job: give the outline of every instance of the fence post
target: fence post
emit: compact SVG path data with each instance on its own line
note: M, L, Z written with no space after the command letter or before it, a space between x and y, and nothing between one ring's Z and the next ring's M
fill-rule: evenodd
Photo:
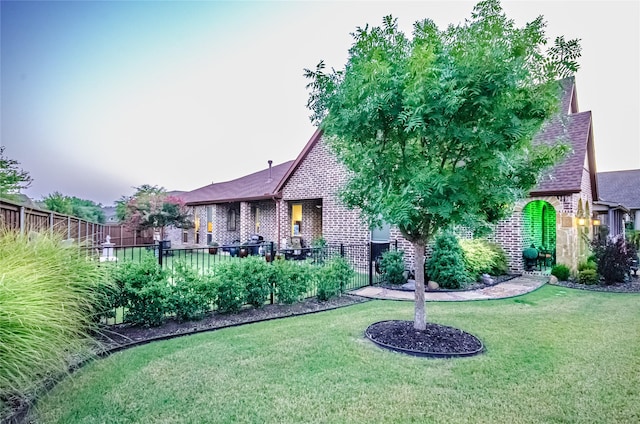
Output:
M341 242L340 247L340 253L341 257L344 257L345 255L344 250L344 246Z
M158 263L161 269L163 266L163 258L164 242L163 240L159 240L158 243Z
M270 295L270 303L272 306L275 302L275 294L274 296L275 288L275 283L273 277L270 286L271 286ZM272 265L275 260L274 242L272 240L270 243L270 265Z
M20 234L23 235L24 235L25 231L25 207L21 205L20 210L19 222L20 230Z
M373 284L373 274L372 265L373 259L372 250L373 246L371 242L369 242L368 245L369 254L368 255L368 269L369 285L372 286Z

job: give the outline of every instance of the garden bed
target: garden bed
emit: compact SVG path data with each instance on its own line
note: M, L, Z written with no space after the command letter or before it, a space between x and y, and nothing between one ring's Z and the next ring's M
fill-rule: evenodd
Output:
M637 276L632 276L628 282L620 283L609 285L598 284L594 285L586 285L571 281L558 281L555 285L576 289L604 292L627 293L640 293L640 278Z
M157 340L161 340L228 327L280 318L307 314L329 310L364 302L371 299L350 295L343 295L326 301L319 301L315 298L310 298L297 303L288 305L282 304L265 305L261 308L247 307L239 312L232 314L226 314L214 312L206 315L203 319L196 321L179 322L173 319L167 320L163 325L156 327L135 326L128 324L121 324L104 328L99 338L104 347L105 351L111 352Z
M521 276L521 274L507 274L499 276L492 276L492 283L486 283L479 281L473 283L460 289L451 289L439 288L435 290L431 290L427 288L425 283L425 292L431 291L444 292L457 292L462 291L477 290L485 288L494 286L498 284L502 283ZM386 289L402 291L412 292L415 290L402 287L402 285L398 284L391 284L384 282L378 285L378 286Z

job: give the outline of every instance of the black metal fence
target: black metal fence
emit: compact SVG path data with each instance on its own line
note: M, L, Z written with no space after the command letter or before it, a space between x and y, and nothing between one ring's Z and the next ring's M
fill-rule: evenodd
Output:
M354 272L354 276L344 288L348 292L362 287L382 283L382 275L377 271L376 262L384 251L391 249L397 250L397 243L370 243L329 245L324 247L280 250L276 250L274 243L262 243L251 246L231 245L214 247L182 248L172 248L170 243L165 241L151 245L123 246L103 247L99 255L100 261L109 263L116 266L125 262L135 262L140 261L146 256L153 254L156 258L160 267L172 273L178 261L202 273L214 274L218 264L239 261L248 256L256 256L263 257L267 263L286 260L295 261L305 261L321 267L331 259L337 257L342 257L349 263ZM116 319L111 323L119 323L123 322L124 311L116 311ZM307 293L307 297L314 297L317 293L317 287L311 287ZM269 303L275 303L273 295Z

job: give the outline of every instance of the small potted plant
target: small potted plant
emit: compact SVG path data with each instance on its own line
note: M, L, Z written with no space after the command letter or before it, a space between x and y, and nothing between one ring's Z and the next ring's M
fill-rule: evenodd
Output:
M209 248L209 254L214 255L215 255L218 253L218 249L219 245L217 242L213 241L208 244Z

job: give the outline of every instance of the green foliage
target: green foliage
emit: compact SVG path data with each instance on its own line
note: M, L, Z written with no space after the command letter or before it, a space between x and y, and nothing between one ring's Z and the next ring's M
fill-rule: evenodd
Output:
M482 239L461 239L459 243L464 255L465 268L467 272L473 279L477 279L481 274L502 275L506 273L508 268L506 254L500 246Z
M379 266L384 279L391 284L403 284L405 281L404 275L405 269L404 252L395 250L388 250L382 254Z
M10 230L0 229L0 410L3 401L13 396L20 398L38 386L45 377L66 371L72 356L77 359L90 354L91 334L95 329L96 317L102 313L105 302L104 295L109 283L100 267L77 246L62 247L63 236L46 232L40 234L32 233L27 236Z
M15 200L15 195L20 193L20 190L28 188L32 184L32 179L27 171L22 170L18 167L19 163L15 160L6 157L4 153L6 146L0 146L0 198L6 198L11 200Z
M246 286L240 271L240 264L233 262L220 263L216 268L214 277L217 295L216 305L219 312L226 313L233 313L239 311L246 302Z
M211 276L204 276L192 268L186 265L184 261L176 261L174 265L171 289L171 307L170 311L175 314L177 321L184 321L202 319L207 312L211 310L215 300L217 292Z
M250 256L243 260L239 264L239 272L242 280L246 288L247 302L255 307L262 307L268 299L271 293L275 278L275 273L274 268L261 257L257 256Z
M166 226L173 226L177 228L192 228L194 224L191 219L192 218L184 202L181 198L167 195L165 189L161 187L144 185L136 188L136 193L128 198L124 196L116 202L116 212L119 219L130 228L140 230L151 228L158 229L161 233Z
M171 309L171 298L172 292L167 280L167 273L158 266L155 256L149 252L138 261L125 262L117 267L113 274L113 278L121 293L114 306L125 306L125 320L142 326L156 326L162 324L165 318L165 314Z
M569 267L563 264L557 264L552 267L551 271L551 275L557 277L559 281L566 281L569 279L570 275L570 271Z
M465 265L463 256L463 252L456 237L449 232L445 232L436 239L431 259L427 262L427 273L431 280L436 281L442 288L455 289L464 288L468 280L468 276L465 270Z
M578 283L588 285L594 285L599 283L599 277L597 271L594 269L588 268L579 271L578 276Z
M621 237L610 238L606 233L600 233L600 237L594 238L591 245L593 253L596 259L598 274L602 276L605 284L613 284L625 281L626 276L630 273L633 261L637 259L637 251L634 245L630 242Z
M352 279L354 272L348 261L341 257L337 257L331 259L317 271L318 275L317 280L317 298L321 301L326 301L333 297L341 295L345 290L347 283Z
M597 270L597 265L595 261L596 260L590 260L590 259L585 262L583 262L579 263L577 268L578 272L586 270Z
M70 215L93 222L104 223L105 219L101 205L94 202L93 201L70 196L66 196L58 192L55 192L43 198L42 201L46 209L63 214Z
M497 0L487 0L476 4L470 19L442 30L431 20L415 22L411 40L398 27L397 20L387 15L381 27L358 27L354 33L347 63L344 68L327 73L322 60L314 70L305 69L310 94L307 105L312 112L311 120L323 130L323 137L349 172L349 178L341 194L346 206L358 208L371 227L379 226L382 221L397 226L418 252L438 231L460 224L482 229L509 215L514 204L534 187L542 173L568 152L568 147L560 143L533 144L533 139L540 129L559 110L560 84L554 80L565 75L565 69L577 69L576 58L580 56L578 40L560 43L546 55L542 53L546 42L544 21L540 17L520 28L506 16ZM420 272L416 276L417 286L425 284ZM416 301L416 310L425 306Z
M638 252L640 249L640 230L627 230L626 235L628 242L632 244L636 249Z
M317 277L315 267L308 263L303 261L276 261L274 264L276 276L276 294L278 302L286 304L291 304L301 300L304 298L309 288L315 286Z

